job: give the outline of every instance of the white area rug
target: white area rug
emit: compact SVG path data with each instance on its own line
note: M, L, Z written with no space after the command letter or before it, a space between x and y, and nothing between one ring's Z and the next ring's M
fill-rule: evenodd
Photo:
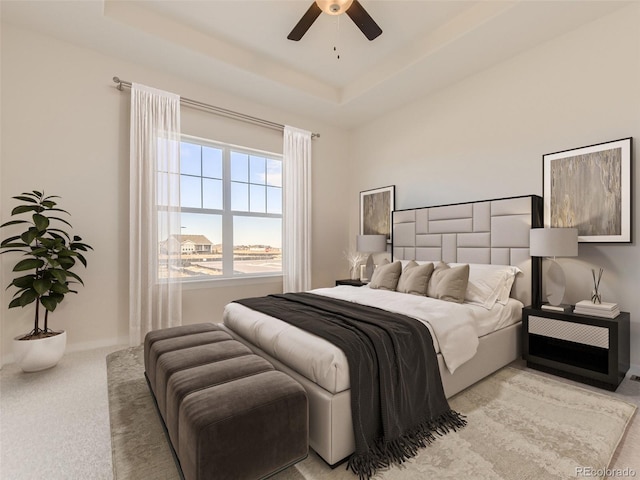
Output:
M611 459L635 411L635 406L605 395L517 369L506 367L450 399L450 407L467 416L468 425L460 431L443 436L408 462L379 473L375 478L388 479L417 479L540 480L579 478L604 478ZM112 353L107 359L114 476L117 480L147 478L178 479L179 477L143 374L143 362L141 346ZM333 470L311 451L307 459L273 477L278 480L353 480L357 478L342 465Z

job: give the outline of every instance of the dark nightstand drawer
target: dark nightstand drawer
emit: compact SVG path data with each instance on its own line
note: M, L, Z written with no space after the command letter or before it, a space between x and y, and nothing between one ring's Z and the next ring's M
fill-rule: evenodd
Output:
M569 312L555 312L527 307L523 311L523 357L530 367L576 380L610 390L615 390L624 377L630 366L630 313L624 312L614 319L576 314Z

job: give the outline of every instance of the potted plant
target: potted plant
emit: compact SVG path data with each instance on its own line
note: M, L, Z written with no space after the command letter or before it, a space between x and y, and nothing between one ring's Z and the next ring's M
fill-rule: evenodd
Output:
M34 191L11 197L23 203L12 209L11 216L18 218L0 225L0 229L18 225L24 226L22 234L9 236L0 243L1 254L12 252L22 253L22 258L14 265L13 270L17 275L6 288L15 287L17 290L9 304L9 308L22 307L35 303L35 315L33 331L14 339L14 359L24 371L38 371L55 366L64 353L66 342L66 331L52 331L48 325L49 312L53 312L69 293L78 293L72 289L72 284L83 284L82 279L71 270L78 265L78 261L86 267L87 263L83 253L92 248L78 236L72 236L64 230L72 225L65 219L60 217L70 213L57 207L56 196L45 196L44 192ZM41 329L41 306L45 311Z

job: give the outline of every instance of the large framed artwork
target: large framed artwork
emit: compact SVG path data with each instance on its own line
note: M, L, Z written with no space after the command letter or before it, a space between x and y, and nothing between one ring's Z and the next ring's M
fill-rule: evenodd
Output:
M391 225L391 216L394 209L395 197L395 185L374 189L360 192L360 235L379 234L385 234L387 237L387 242L390 243L392 230Z
M543 155L543 177L544 221L545 227L557 228L566 227L578 228L579 242L615 242L622 243L631 242L631 158L632 138L624 138L619 140Z

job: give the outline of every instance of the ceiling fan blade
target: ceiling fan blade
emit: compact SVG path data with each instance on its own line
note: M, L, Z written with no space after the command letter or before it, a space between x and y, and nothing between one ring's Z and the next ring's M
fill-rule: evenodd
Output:
M322 11L315 1L314 1L309 8L287 37L289 40L298 41L302 38L314 22L322 12Z
M353 21L367 38L371 41L378 37L382 32L381 28L377 24L357 0L354 0L351 6L346 11L346 13Z

